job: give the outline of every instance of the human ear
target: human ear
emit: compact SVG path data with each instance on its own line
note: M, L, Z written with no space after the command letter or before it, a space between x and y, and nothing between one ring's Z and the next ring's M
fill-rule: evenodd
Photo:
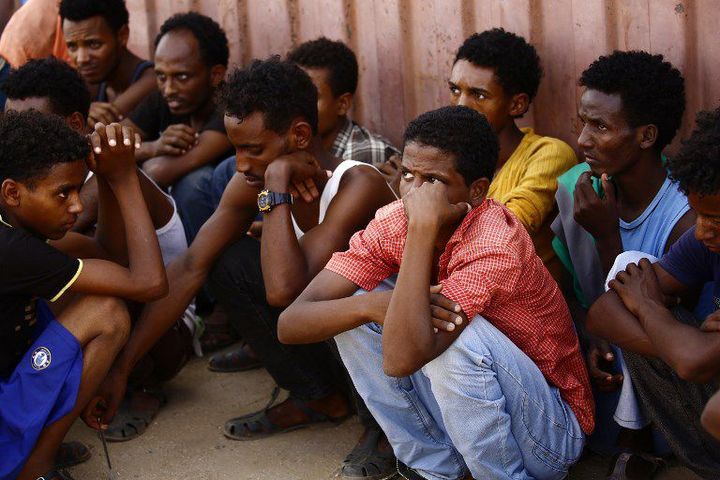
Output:
M337 116L346 116L353 105L354 96L352 93L346 92L336 99L338 108L337 111Z
M295 119L291 125L289 133L290 137L289 139L290 143L290 147L294 150L304 150L309 148L313 137L313 132L309 123L303 119Z
M117 33L118 42L122 45L120 46L126 47L128 42L129 36L129 27L126 23L125 25L121 26Z
M529 109L530 101L528 94L524 93L514 94L511 100L510 112L510 116L515 117L520 117L524 115Z
M653 124L649 124L642 127L640 127L640 148L645 149L652 148L655 144L657 140L658 132L657 126Z
M86 122L80 112L73 112L70 116L66 118L66 122L70 128L80 133L85 133L86 127Z
M15 180L9 179L5 179L0 186L0 194L2 198L3 203L11 207L15 207L19 206L20 202L20 191L19 184Z
M479 206L485 199L487 195L489 188L490 183L489 179L483 177L474 181L470 186L470 203L472 207Z
M216 65L211 68L210 73L211 77L211 81L213 88L217 87L221 83L225 77L226 71L226 67L222 65Z

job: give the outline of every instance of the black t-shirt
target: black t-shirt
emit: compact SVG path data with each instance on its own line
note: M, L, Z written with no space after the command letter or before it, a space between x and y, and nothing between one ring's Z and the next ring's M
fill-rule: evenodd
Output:
M190 125L190 116L177 116L172 114L166 102L159 91L155 91L143 100L129 115L129 119L141 130L148 136L147 140L156 140L168 126L176 124L183 124ZM226 133L224 125L224 113L222 109L216 108L212 114L200 130L200 132L208 130L218 131L224 135Z
M0 378L9 376L31 344L36 320L36 302L38 298L54 301L69 287L76 278L82 267L82 261L68 256L36 237L21 229L13 228L4 222L0 215Z

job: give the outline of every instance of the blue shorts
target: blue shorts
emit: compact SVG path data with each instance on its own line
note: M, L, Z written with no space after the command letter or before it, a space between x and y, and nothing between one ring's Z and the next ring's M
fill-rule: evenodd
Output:
M47 305L42 301L37 301L37 319L35 339L10 376L6 378L0 378L0 480L15 479L30 455L43 429L69 413L74 409L79 389L82 371L83 357L81 345L75 337L57 321Z

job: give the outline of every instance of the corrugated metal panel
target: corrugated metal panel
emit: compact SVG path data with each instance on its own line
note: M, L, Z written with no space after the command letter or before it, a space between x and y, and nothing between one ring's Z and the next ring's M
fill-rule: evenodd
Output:
M292 0L127 0L131 16L131 49L149 57L155 34L163 21L173 13L194 10L213 17L225 28L230 41L232 65L243 65L253 58L262 58L274 53L284 54L298 43L323 35L347 42L357 53L361 69L360 84L354 115L360 121L398 143L406 122L421 112L446 104L449 99L446 84L455 50L467 35L496 26L518 33L536 45L544 65L545 75L538 96L523 123L533 125L540 133L560 137L574 146L577 132L576 108L579 92L576 81L580 73L598 56L616 49L642 49L662 54L682 71L687 81L688 108L681 136L688 135L695 112L718 105L720 98L720 45L718 33L720 22L720 2L715 0Z

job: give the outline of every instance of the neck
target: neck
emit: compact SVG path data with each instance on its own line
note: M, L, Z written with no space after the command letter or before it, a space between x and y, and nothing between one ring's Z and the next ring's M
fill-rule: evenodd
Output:
M325 148L323 140L320 135L316 135L313 139L308 151L314 155L322 169L327 170L334 171L337 166L341 163L341 159L335 157Z
M347 118L346 116L341 116L338 120L334 126L331 130L322 134L321 135L322 146L329 152L331 151L335 141L339 132L344 126L346 124Z
M141 59L126 49L123 49L118 63L105 81L108 88L117 94L121 93L130 86L134 71Z
M197 110L190 115L190 123L193 128L200 129L207 121L214 112L216 108L215 102L213 101L214 95L214 91L209 94L206 102Z
M505 163L518 147L524 136L524 134L517 126L513 120L510 125L509 125L497 134L499 149L498 163L497 164L496 171L501 169Z
M655 196L665 180L667 175L659 153L653 151L642 154L632 168L613 177L616 185L621 217L625 212L632 213L645 210Z

